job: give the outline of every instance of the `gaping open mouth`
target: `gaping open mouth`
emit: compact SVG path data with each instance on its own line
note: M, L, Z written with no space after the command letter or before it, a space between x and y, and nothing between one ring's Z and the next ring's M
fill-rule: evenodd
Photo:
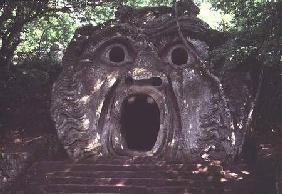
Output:
M152 150L157 140L158 135L160 128L160 111L158 105L152 97L146 94L135 94L129 96L124 100L121 111L121 134L124 139L128 149L136 151L147 151Z

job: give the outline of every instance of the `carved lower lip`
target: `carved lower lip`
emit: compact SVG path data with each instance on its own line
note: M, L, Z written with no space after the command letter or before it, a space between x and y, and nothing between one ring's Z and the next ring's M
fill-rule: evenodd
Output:
M122 104L121 111L121 122L120 120L121 126L121 134L125 140L126 145L128 149L136 151L147 151L152 150L157 140L158 135L160 128L160 110L156 102L150 95L139 93L133 94L125 98Z

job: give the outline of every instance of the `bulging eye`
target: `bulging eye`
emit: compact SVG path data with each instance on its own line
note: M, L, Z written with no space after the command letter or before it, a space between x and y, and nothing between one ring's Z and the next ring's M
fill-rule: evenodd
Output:
M133 59L133 54L129 52L129 50L127 46L120 43L115 43L106 47L102 56L104 61L109 64L115 66L119 66L132 61Z
M171 63L175 65L180 66L187 64L188 60L188 53L186 49L182 46L177 46L172 49L171 50L170 56L171 60Z
M196 61L192 55L190 55L189 51L184 45L179 43L180 44L175 44L171 46L166 48L162 55L163 60L171 65L176 68L181 68L188 65L189 65Z
M124 61L125 61L126 53L126 51L123 45L114 45L110 47L108 51L108 56L107 56L110 61L114 63L120 63Z

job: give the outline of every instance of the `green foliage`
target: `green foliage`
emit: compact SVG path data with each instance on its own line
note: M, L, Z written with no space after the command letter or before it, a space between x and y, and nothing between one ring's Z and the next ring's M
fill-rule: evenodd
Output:
M218 1L210 0L215 7L215 8L223 10L226 13L230 13L234 15L233 21L234 25L231 31L235 36L236 42L230 50L233 50L225 57L227 58L242 62L247 61L251 57L256 59L259 64L270 67L273 66L281 66L281 51L280 46L282 43L282 22L281 18L282 8L282 2L255 0L242 1L244 0L228 1L222 0Z
M268 130L273 132L277 130L277 126L281 126L281 117L276 115L281 115L282 106L281 102L282 96L282 51L281 47L282 43L282 22L281 18L282 8L282 1L246 0L233 0L229 1L223 0L210 0L210 1L216 9L221 9L225 13L230 13L234 16L233 21L234 26L230 27L231 37L232 41L227 42L227 43L219 48L213 50L211 54L214 64L228 68L237 68L248 71L252 77L253 85L256 93L257 103L255 107L254 113L256 117L253 123L257 131L263 131L264 133Z
M44 15L44 16L36 19L26 25L25 26L21 34L21 42L17 49L17 53L35 53L40 52L41 54L45 54L49 52L55 47L59 47L59 49L65 49L71 39L76 28L83 25L89 25L87 24L97 25L104 22L114 18L115 12L117 8L118 4L111 2L104 2L106 3L97 2L95 7L90 1L81 2L65 0L62 0L57 2L54 6L58 8L67 7L72 11L67 13L62 12L58 12ZM123 2L124 5L129 5L134 7L153 6L171 5L173 0L128 0Z
M75 30L80 26L89 24L96 25L104 22L114 17L114 7L110 4L106 4L102 6L98 6L94 8L90 7L85 7L85 9L75 12L68 13L58 12L54 14L48 14L29 23L25 27L21 35L22 42L18 47L16 51L26 53L39 51L42 53L48 53L52 49L61 49L66 48L73 35Z
M116 9L112 3L107 3L103 5L95 7L95 9L89 7L85 10L81 20L84 21L84 24L88 24L97 25L114 18Z
M55 45L66 47L72 36L75 30L79 25L73 18L68 15L70 14L62 13L56 13L58 14L44 16L26 25L21 35L22 42L17 49L18 52L34 52L38 51L45 52L49 52L51 48Z
M36 0L18 1L20 0L9 1L3 0L5 1L0 1L0 8L1 12L0 19L0 38L1 42L0 53L0 70L1 78L7 79L6 78L9 71L11 60L17 47L20 42L20 34L26 24L32 21L36 18L41 16L48 12L55 11L52 6L51 1L47 0Z
M173 2L173 0L128 0L124 1L124 4L127 5L134 7L142 7L149 6L153 7L162 6L172 6Z
M236 34L237 41L233 48L228 50L229 55L225 58L242 61L251 55L257 54L257 58L267 65L277 63L281 60L281 54L278 49L281 42L281 21L280 17L281 9L281 2L257 0L233 0L229 1L225 0L196 0L195 2L201 7L200 18L208 22L212 27L222 31L229 31ZM21 41L17 49L17 53L48 53L53 49L59 49L63 50L67 46L73 35L75 29L80 26L90 24L96 25L114 18L114 13L119 5L129 5L134 7L155 6L172 6L174 0L125 0L116 1L106 0L102 1L98 0L87 0L83 1L71 0L44 0L41 10L52 8L61 9L62 11L49 12L26 23L21 32ZM2 24L3 26L2 31L7 31L13 17ZM33 7L23 4L32 13ZM14 9L11 14L16 16L16 9ZM0 13L3 13L5 7L1 7ZM217 11L211 10L216 9Z
M279 26L275 26L275 20L280 20L281 18L281 5L282 3L278 1L253 0L233 0L229 1L223 0L216 1L214 0L210 0L214 8L221 10L225 13L233 14L234 18L233 22L237 31L252 30L263 27L265 25L271 25L272 29Z

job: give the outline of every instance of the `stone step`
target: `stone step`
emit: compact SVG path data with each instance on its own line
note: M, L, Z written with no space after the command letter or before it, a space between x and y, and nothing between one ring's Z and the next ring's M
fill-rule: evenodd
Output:
M69 192L74 193L74 192L79 193L125 193L145 193L143 194L149 193L149 191L147 187L143 186L118 186L101 186L85 184L78 185L72 184L58 184L54 185L46 186L41 190L43 190L48 193L52 192L71 193Z
M51 193L49 192L46 194L64 194L61 192L54 192L56 193L52 192ZM100 194L102 193L92 192L90 193L82 193L85 194ZM105 193L108 194L126 194L124 193ZM70 194L80 194L78 193L67 193Z
M144 163L136 163L122 164L121 160L116 163L111 161L106 164L100 163L93 163L93 161L80 161L76 163L71 163L68 161L61 162L44 162L37 166L43 170L42 179L33 188L39 187L41 188L40 192L45 193L111 193L174 193L213 194L218 194L222 193L231 194L246 194L255 193L247 187L252 187L253 183L244 180L244 184L240 183L238 188L235 193L233 189L229 190L231 184L221 183L220 180L219 170L212 169L215 174L209 172L195 174L192 172L196 169L197 165L191 165L175 164L164 162L158 162L152 163L148 162ZM215 175L214 179L209 178L213 175ZM30 192L26 194L34 194Z
M54 176L69 177L69 176L74 177L86 177L107 178L159 178L157 177L166 178L188 178L192 176L195 178L200 175L195 175L190 172L182 171L138 171L140 172L132 171L52 171L54 172L49 172L45 174L48 177Z
M75 185L77 184L53 184L49 185L41 186L40 190L35 190L33 189L39 186L37 185L32 186L33 190L27 190L26 194L52 194L50 193L56 194L73 193L79 194L92 193L114 193L118 194L125 193L145 193L143 194L149 193L153 193L160 194L158 193L167 194L185 193L202 194L244 194L261 193L259 194L267 193L256 190L250 185L237 185L240 187L234 187L230 190L226 189L223 185L213 184L208 185L204 185L200 187L196 185L192 185L180 186L175 185L171 186L170 185L158 186L159 185L153 186L146 185L140 186L136 185L132 186L99 185L83 184Z
M72 185L68 184L64 185L59 184L53 185L32 185L32 184L25 190L24 194L49 194L54 193L58 194L73 193L77 194L94 193L96 194L101 193L99 194L106 193L104 194L113 193L117 194L134 193L138 194L139 193L145 193L143 194L149 193L146 187L136 187L128 186L124 187L108 186L85 185Z
M82 163L58 162L51 162L43 161L45 162L41 162L35 167L42 172L44 172L44 170L53 171L65 169L65 170L80 171L97 171L95 170L104 171L113 171L117 170L122 171L135 170L133 171L154 170L191 170L196 169L196 166L179 164L98 164L92 163L88 164Z
M107 159L103 158L95 160L87 159L79 162L63 161L44 161L34 166L34 176L29 181L25 194L39 194L43 193L50 194L63 194L70 193L74 194L97 193L137 193L175 194L179 193L202 194L244 194L261 193L253 190L255 183L250 177L240 175L244 179L224 182L220 181L223 176L220 172L223 167L213 166L208 166L196 164L187 164L173 163L144 158L134 160L126 161L128 158ZM240 172L240 167L233 172ZM235 184L237 189L233 189Z
M177 161L166 161L152 157L138 157L118 156L120 157L108 158L110 157L106 157L94 158L96 159L90 158L84 159L79 161L79 163L83 163L90 164L88 163L105 164L147 164L145 163L154 164L182 164L181 162Z
M199 186L201 186L202 183L207 184L203 180L201 181L193 179L176 179L154 178L98 178L78 177L48 177L47 179L47 183L50 184L84 184L103 185L127 186L131 185L140 186L145 186L143 185L150 186L187 186L193 184Z
M207 190L208 191L213 191L213 194L220 193L218 192L223 190L219 188L209 188L201 189L193 187L188 188L184 186L165 186L159 187L137 186L101 186L85 184L83 185L61 184L58 184L54 185L46 186L43 190L47 193L53 192L70 193L75 193L73 192L82 193L110 193L108 192L117 193L124 193L149 194L153 193L164 194L169 193L173 194L185 192L201 193L203 193L198 191L204 191L205 194L208 194Z

